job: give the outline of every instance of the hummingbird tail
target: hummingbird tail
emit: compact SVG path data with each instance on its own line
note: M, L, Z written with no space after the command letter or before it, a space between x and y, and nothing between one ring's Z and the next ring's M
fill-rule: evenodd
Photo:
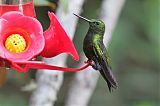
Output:
M112 73L110 68L107 68L107 70L102 70L104 69L100 70L100 72L101 74L107 83L110 93L113 87L115 90L118 86L118 84L114 76L113 77L113 73Z

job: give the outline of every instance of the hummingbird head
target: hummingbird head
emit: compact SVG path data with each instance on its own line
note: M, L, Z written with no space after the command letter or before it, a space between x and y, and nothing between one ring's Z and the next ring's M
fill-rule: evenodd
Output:
M88 22L90 26L90 28L91 30L96 32L99 33L104 33L105 29L105 25L103 21L99 20L93 19L90 20L86 18L76 14L73 14L79 18L84 20Z
M105 29L105 25L103 21L94 19L91 19L89 23L91 29L97 32L99 32L104 33Z

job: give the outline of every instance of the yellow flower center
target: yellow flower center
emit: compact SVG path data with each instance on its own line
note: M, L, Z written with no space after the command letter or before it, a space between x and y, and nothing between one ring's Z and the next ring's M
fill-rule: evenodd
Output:
M22 36L18 34L13 34L11 35L6 39L5 44L5 48L9 51L13 53L22 53L26 48L26 42L23 36Z

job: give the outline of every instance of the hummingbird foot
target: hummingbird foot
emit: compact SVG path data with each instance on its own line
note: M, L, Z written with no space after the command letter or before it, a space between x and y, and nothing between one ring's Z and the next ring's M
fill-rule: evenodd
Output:
M92 68L96 70L101 70L101 66L98 64L94 64L93 63Z
M101 70L101 66L100 65L95 63L95 62L91 60L89 60L85 61L86 64L90 64L90 67L91 65L93 69L97 70Z
M95 64L94 61L90 60L88 60L83 63L88 64L91 66Z

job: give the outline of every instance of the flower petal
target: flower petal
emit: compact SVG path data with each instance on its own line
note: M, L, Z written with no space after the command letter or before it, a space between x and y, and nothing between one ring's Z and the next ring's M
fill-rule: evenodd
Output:
M24 16L21 12L11 11L13 12L7 12L0 17L6 20L9 20L10 22L14 22L14 21L19 19L20 18Z
M3 36L1 36L2 35L2 31L4 27L8 22L8 21L2 18L0 18L0 52L0 57L5 57L4 54L3 40Z
M48 14L51 22L50 25L50 26L44 33L45 41L45 45L44 49L41 54L44 57L52 57L57 55L61 53L66 53L70 54L73 58L75 60L79 60L79 57L77 52L72 42L63 28L54 14L49 12Z

